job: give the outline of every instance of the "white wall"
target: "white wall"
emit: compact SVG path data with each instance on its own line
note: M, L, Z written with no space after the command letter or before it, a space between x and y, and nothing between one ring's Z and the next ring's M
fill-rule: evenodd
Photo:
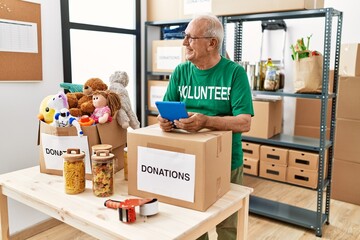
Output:
M61 31L60 1L49 1L41 0L41 11L43 63L43 80L40 82L0 82L0 102L1 116L0 121L1 131L0 146L1 150L0 165L0 174L20 169L38 165L39 153L37 142L37 135L38 125L37 116L41 100L47 95L57 93L60 89L59 85L63 80L62 48ZM9 214L10 234L14 233L49 217L10 199L9 204Z
M2 113L0 120L1 131L0 145L1 155L0 174L37 165L39 157L39 150L37 144L37 137L38 123L36 117L41 100L47 95L55 93L59 90L59 83L63 81L61 30L60 1L53 1L38 0L41 4L42 35L43 55L43 81L32 83L8 83L0 82L0 108ZM360 8L360 3L356 0L326 0L326 7L333 7L338 10L343 11L344 15L342 38L342 43L356 42L360 42L360 31L356 24L360 22L360 15L357 13ZM12 234L47 218L48 217L15 201L9 201L10 234ZM297 30L295 32L306 36L309 31L315 33L322 28L317 25L303 26L301 31ZM298 36L289 36L288 42L292 42ZM320 43L314 42L315 46ZM146 4L144 0L142 5Z

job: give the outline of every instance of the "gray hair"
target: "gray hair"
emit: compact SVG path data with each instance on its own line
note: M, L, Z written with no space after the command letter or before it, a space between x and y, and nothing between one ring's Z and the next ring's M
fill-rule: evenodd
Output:
M194 20L203 20L206 22L207 26L205 33L204 32L205 36L213 37L217 39L219 43L218 48L219 50L221 47L223 42L224 36L224 29L222 24L218 18L214 15L208 14L204 14L206 15L200 15L194 18Z

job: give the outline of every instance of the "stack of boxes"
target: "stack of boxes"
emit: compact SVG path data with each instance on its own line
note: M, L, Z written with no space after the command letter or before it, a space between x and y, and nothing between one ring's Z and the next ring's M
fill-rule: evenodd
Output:
M257 176L259 175L259 168L260 148L260 144L252 143L243 141L242 143L243 155L244 155L243 159L243 163L244 173Z
M332 190L331 197L334 199L360 205L360 191L357 189L360 184L360 111L360 44L342 44L341 49L338 90L336 122L335 134Z
M281 148L263 145L260 148L260 176L266 178L273 179L279 181L286 182L286 176L288 160L288 149Z

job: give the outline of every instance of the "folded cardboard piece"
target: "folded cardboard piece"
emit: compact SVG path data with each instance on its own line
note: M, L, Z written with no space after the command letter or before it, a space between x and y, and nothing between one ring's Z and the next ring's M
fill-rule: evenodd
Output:
M232 131L207 131L194 133L190 133L181 131L171 132L163 132L158 125L152 125L147 127L128 132L128 169L129 173L128 178L128 190L130 195L145 197L157 198L159 201L195 210L204 211L227 192L230 188Z
M38 140L38 144L40 147L40 172L57 175L62 175L62 169L50 167L53 164L46 164L46 162L56 159L62 163L62 153L66 152L67 149L63 149L45 150L43 149L42 134L53 136L55 136L60 143L64 139L63 137L73 136L77 137L71 140L77 142L77 138L84 138L86 135L89 155L85 157L90 161L92 152L92 146L100 144L108 144L112 146L112 152L115 156L114 161L114 167L115 173L124 167L124 149L127 139L127 130L122 128L117 122L115 118L113 118L112 122L108 123L82 127L84 137L78 137L77 132L75 127L55 127L39 120ZM91 180L91 167L90 172L86 170L86 178ZM52 158L54 154L55 151L58 158ZM86 166L91 166L90 162L85 163Z

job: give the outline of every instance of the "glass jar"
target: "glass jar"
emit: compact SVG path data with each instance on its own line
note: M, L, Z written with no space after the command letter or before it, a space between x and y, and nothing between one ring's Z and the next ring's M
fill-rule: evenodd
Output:
M267 66L266 74L265 75L264 86L264 90L271 91L275 91L279 89L279 72L278 72L276 67L274 66Z
M64 160L63 165L63 173L65 188L65 193L68 194L77 194L83 192L85 189L85 162L84 164L85 153L80 152L80 149L74 149L76 148L72 149L67 149L67 151L63 156Z
M94 195L98 197L107 197L112 195L114 190L113 185L114 179L113 181L114 175L114 162L113 164L114 155L108 150L98 150L91 156L92 164L92 187Z

